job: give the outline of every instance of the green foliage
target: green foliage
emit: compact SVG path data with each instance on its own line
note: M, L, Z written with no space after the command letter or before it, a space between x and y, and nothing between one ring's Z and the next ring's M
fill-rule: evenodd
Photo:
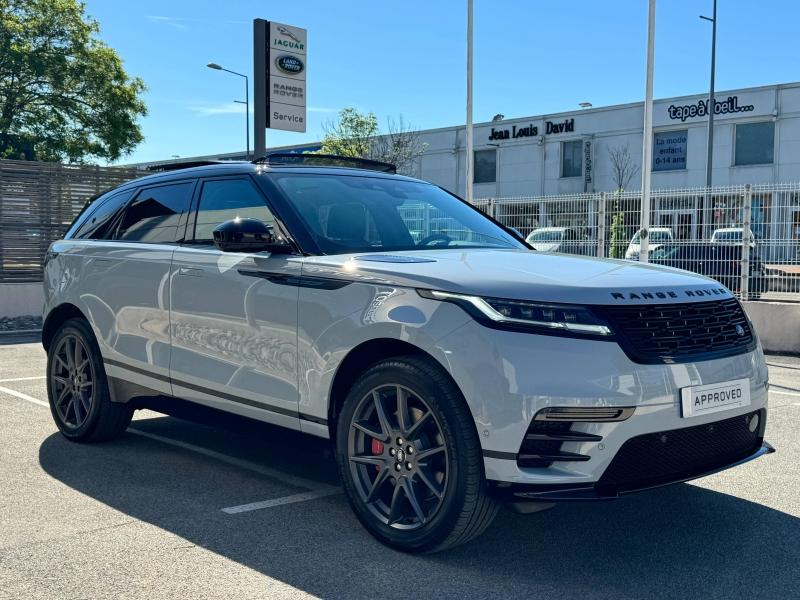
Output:
M361 158L371 156L374 138L379 134L379 127L377 117L372 113L362 114L354 108L345 108L339 112L338 121L327 126L319 153Z
M377 117L372 113L361 114L356 108L346 108L341 110L337 121L325 125L325 133L319 153L370 159L394 164L399 172L409 175L414 175L415 161L427 149L427 144L422 142L418 133L400 117L396 120L388 118L386 132L380 132Z
M610 241L609 258L623 259L627 245L625 231L624 212L616 212L613 216L610 231Z
M141 96L146 89L142 79L129 77L115 51L98 39L99 25L85 13L85 5L77 0L0 0L0 156L22 158L32 145L37 159L57 161L64 160L79 162L94 157L115 160L128 153L144 139L137 120L147 112Z

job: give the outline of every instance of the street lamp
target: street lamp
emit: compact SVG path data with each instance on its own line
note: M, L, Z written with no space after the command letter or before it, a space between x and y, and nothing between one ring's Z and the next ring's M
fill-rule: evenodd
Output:
M245 101L234 100L235 103L245 104L246 108L246 155L249 160L250 156L250 135L249 112L249 80L247 76L243 74L224 68L220 65L210 61L206 66L211 69L224 71L245 78L245 91L246 89Z
M711 69L710 78L710 87L708 105L708 132L707 155L706 184L707 188L711 188L712 182L713 135L713 127L715 108L714 87L715 89L715 56L716 38L717 16L717 1L713 0L713 10L712 17L700 16L701 19L706 20L712 23Z

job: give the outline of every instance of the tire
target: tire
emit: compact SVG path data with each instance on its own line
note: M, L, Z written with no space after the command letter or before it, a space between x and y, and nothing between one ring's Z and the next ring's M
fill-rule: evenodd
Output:
M111 402L107 379L98 345L89 325L84 319L71 319L64 322L54 336L48 350L47 371L47 389L51 413L59 430L67 439L77 442L96 442L105 441L118 437L126 430L132 419L133 409L130 405Z
M487 495L481 448L473 419L459 390L440 366L414 356L403 356L378 362L365 371L352 387L343 404L336 429L336 457L346 496L357 517L367 530L381 542L399 550L412 553L441 551L467 542L482 533L495 517L498 509L497 503ZM404 399L405 426L398 418L401 394ZM383 411L383 419L378 413L379 403Z

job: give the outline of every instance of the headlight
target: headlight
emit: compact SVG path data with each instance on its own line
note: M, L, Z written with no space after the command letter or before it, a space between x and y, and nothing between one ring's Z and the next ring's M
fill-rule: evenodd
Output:
M482 297L441 291L418 289L418 293L423 297L452 302L460 305L478 320L489 324L506 325L516 328L525 328L601 336L613 335L611 328L594 314L589 307L577 305L550 304Z

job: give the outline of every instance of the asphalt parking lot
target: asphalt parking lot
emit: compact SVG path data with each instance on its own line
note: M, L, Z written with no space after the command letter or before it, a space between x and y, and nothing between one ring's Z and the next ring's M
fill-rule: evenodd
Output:
M769 356L772 383L767 438L779 452L729 471L693 482L634 495L612 502L562 505L527 517L504 510L484 536L451 552L411 557L382 547L361 528L339 492L334 465L325 441L263 425L234 420L207 424L140 410L129 432L119 441L91 446L72 444L58 435L46 405L43 350L38 343L10 343L0 349L0 598L412 598L695 598L797 598L800 586L800 358Z

